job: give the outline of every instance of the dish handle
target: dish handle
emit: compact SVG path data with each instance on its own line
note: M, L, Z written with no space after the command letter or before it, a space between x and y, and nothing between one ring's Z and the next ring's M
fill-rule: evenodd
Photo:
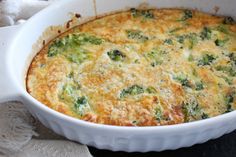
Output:
M0 27L0 103L11 101L18 100L19 93L16 89L13 84L10 80L8 73L9 72L7 69L6 58L7 50L9 46L11 41L16 33L20 26L21 25L17 25L17 26L4 27Z

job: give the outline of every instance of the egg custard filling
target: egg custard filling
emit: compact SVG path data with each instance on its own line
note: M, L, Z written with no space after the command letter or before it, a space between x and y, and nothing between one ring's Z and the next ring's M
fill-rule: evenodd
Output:
M54 110L79 119L96 123L123 126L149 126L168 125L194 121L209 118L236 110L236 25L232 17L218 17L194 10L172 9L159 9L143 10L131 9L131 10L110 15L84 23L59 36L46 45L34 58L29 69L26 82L28 91L33 97Z

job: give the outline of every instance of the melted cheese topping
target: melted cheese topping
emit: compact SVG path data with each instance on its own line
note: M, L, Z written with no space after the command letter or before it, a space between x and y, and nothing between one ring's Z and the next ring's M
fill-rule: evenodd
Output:
M167 125L193 121L215 116L229 112L236 108L236 25L231 17L217 17L196 11L173 9L149 10L132 10L100 18L79 26L61 35L42 49L33 60L28 72L27 83L28 92L34 97L49 107L55 110L73 117L96 123L125 126L138 126Z

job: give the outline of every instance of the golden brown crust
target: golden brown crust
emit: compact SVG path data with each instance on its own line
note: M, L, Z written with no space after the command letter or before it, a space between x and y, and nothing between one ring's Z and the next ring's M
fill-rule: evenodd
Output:
M222 23L223 18L205 14L197 11L184 12L187 10L175 9L162 9L160 10L151 10L147 12L143 12L136 10L138 13L136 18L130 11L118 13L94 20L74 28L57 38L61 39L69 34L78 34L83 33L95 36L103 40L101 44L94 44L88 43L77 46L80 50L72 48L52 57L48 55L51 46L55 40L46 45L36 56L33 60L28 72L27 79L27 91L34 97L51 108L65 114L88 121L98 123L123 126L142 126L169 125L191 121L219 115L225 113L229 108L234 109L235 105L235 84L236 80L234 74L235 66L231 55L236 53L236 25L232 24L226 25ZM84 51L90 55L82 63L74 62L71 58L67 59L70 51ZM118 50L125 54L125 59L121 61L116 61L109 57L108 52L113 50ZM231 71L219 70L222 65L227 66L231 66ZM138 31L139 35L129 37L128 31ZM211 34L201 33L204 31L209 31L204 28L209 28ZM220 45L217 43L225 40L226 45ZM81 109L78 102L83 103ZM122 92L126 95L122 98Z

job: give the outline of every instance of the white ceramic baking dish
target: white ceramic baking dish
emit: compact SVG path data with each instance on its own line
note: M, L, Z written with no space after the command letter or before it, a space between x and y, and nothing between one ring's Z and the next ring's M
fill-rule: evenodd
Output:
M236 111L212 118L189 123L166 126L142 127L125 127L96 124L80 120L64 115L49 108L35 99L27 93L24 82L26 73L29 63L36 51L32 51L32 46L37 42L39 38L48 27L54 25L61 25L70 19L69 13L73 12L81 14L84 19L98 15L132 7L136 7L143 3L147 3L150 7L163 8L181 7L197 9L214 14L229 15L235 18L236 12L235 8L236 4L236 0L146 0L68 0L64 0L49 7L37 14L21 26L10 29L0 28L0 102L12 100L17 100L23 102L30 112L46 126L57 133L66 137L71 140L99 148L104 149L108 149L116 151L141 152L167 150L190 146L194 144L206 142L207 140L217 138L236 129ZM39 49L43 44L38 44Z

